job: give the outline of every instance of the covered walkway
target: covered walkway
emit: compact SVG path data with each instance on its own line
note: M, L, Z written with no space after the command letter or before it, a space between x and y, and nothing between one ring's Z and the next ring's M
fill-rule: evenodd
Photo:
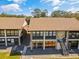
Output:
M43 48L33 48L33 49L32 51L29 47L26 52L26 55L41 55L54 54L61 54L61 51L59 50L54 49L56 48L46 48L44 51Z

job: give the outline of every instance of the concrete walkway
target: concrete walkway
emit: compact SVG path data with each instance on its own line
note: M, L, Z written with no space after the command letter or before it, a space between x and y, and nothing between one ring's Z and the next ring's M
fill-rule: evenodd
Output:
M77 59L75 58L79 59L79 54L74 52L73 53L72 55L71 53L67 56L63 56L60 51L55 50L57 49L49 48L48 48L45 50L40 49L42 48L34 49L31 51L28 47L26 54L27 55L21 55L21 58L19 59ZM77 50L77 52L78 52L78 51Z
M54 55L50 54L52 55L23 55L22 54L21 59L77 59L75 58L79 59L79 56L76 54L71 55L67 56L63 56L59 54Z

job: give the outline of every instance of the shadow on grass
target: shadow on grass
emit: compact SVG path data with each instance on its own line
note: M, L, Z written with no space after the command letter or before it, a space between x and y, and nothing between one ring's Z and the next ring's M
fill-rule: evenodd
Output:
M19 52L15 51L11 51L10 56L20 56L22 54Z
M13 46L11 50L10 56L17 56L21 55L20 49L19 46Z

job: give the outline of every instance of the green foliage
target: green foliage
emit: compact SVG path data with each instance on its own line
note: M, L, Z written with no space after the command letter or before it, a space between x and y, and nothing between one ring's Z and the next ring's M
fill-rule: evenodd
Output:
M79 19L79 11L78 11L74 13L61 10L55 10L57 11L54 11L51 13L51 17L62 17L69 18L76 17L74 18ZM47 17L48 16L48 12L47 9L42 10L38 8L37 8L33 10L32 14L35 19L36 18L43 17ZM14 17L23 18L21 17L31 18L32 16L28 16L20 15L15 15L7 14L3 12L3 13L0 14L0 17Z
M70 18L74 17L78 19L79 19L79 11L78 11L74 13L65 11L57 10L58 11L54 11L51 13L51 17L61 17Z
M41 10L37 8L33 10L32 14L34 18L45 17L46 17L48 12L45 8L45 10Z
M46 8L45 10L41 11L41 17L47 17L48 12Z
M41 15L41 10L37 8L33 10L32 14L35 18L39 18Z
M68 12L59 10L55 11L54 10L51 14L52 17L70 17L68 18L72 17L72 12Z
M21 18L26 16L23 15L14 15L3 13L2 14L1 12L0 17L16 17Z

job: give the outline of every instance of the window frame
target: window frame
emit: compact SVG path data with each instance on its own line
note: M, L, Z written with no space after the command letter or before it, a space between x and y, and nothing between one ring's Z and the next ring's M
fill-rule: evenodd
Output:
M11 30L6 30L6 35L9 36L19 36L19 30L13 29L9 29Z
M71 39L79 39L79 31L69 31L68 38Z
M54 31L48 31L46 32L45 33L45 39L56 39L56 34L54 37L53 32L56 32ZM47 34L46 35L46 33L47 33ZM48 36L47 37L47 35L48 35Z
M0 34L1 38L3 36L5 36L4 30L2 29L0 29Z
M33 31L32 34L32 38L35 39L43 39L43 38L44 34L43 36L44 32L40 31Z

